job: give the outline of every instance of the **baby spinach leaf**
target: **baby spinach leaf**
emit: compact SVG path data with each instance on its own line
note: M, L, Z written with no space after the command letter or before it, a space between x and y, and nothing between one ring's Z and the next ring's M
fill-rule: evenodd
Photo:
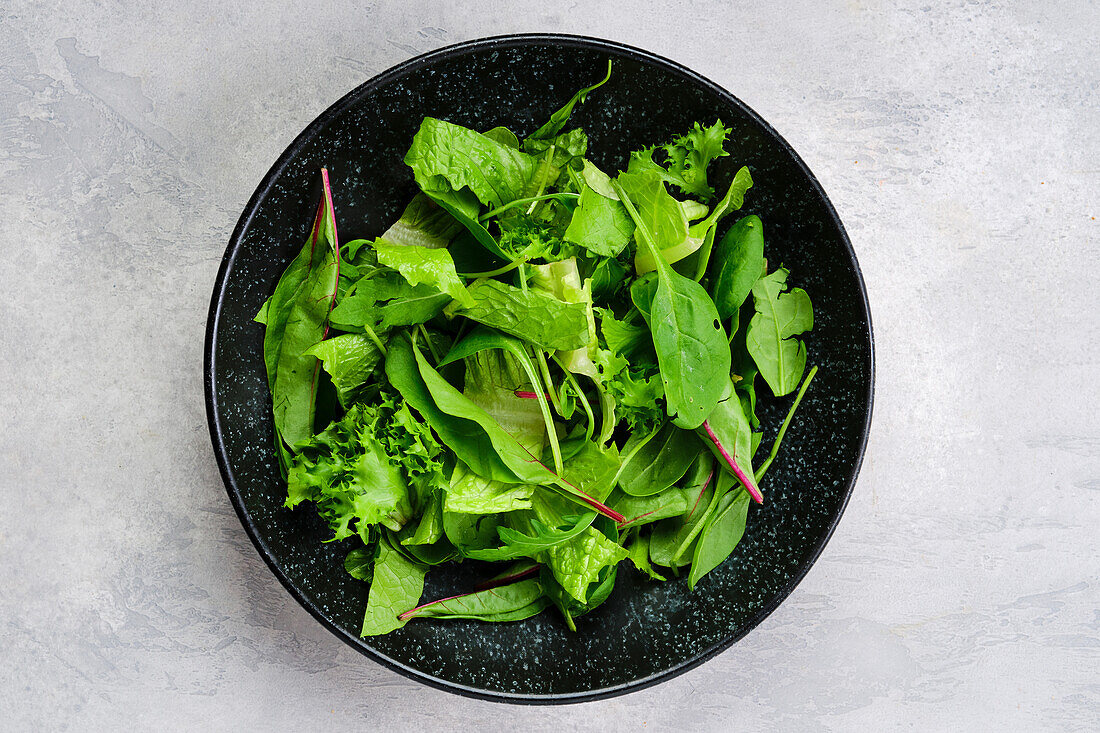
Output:
M637 243L635 258L635 270L640 276L657 268L656 259L660 250L664 262L669 264L685 257L701 245L701 240L683 247L688 237L688 219L679 202L669 194L663 181L652 172L620 174L616 182L626 193L638 216L634 221L635 226L634 237ZM650 234L648 240L655 246L651 251L642 240L643 232Z
M735 489L722 496L715 510L699 534L695 547L688 579L689 590L693 590L699 580L729 557L744 535L750 498L746 491Z
M328 317L337 293L339 277L339 246L327 169L321 169L323 190L309 238L298 255L285 272L267 304L265 313L266 327L263 351L272 398L275 433L292 447L313 435L319 365L315 357L304 352L324 338L328 327Z
M744 413L740 400L735 396L733 383L728 381L725 395L696 433L705 442L724 468L728 469L745 487L756 502L762 503L763 498L753 476L751 462L753 453L752 434L749 422Z
M305 353L320 359L326 372L330 375L332 382L336 389L341 405L348 407L353 399L353 393L371 377L381 358L382 354L377 345L369 338L361 334L346 334L322 341L308 349Z
M636 497L619 490L609 499L608 504L621 513L627 519L619 528L640 526L671 517L678 517L686 513L689 507L689 501L694 502L696 495L689 496L690 491L674 486L654 494Z
M735 223L717 245L711 265L711 292L720 317L724 322L736 313L749 294L763 267L763 227L759 218L751 214Z
M462 230L462 225L424 193L417 193L403 211L399 219L384 232L379 239L389 244L433 248L445 248L455 239ZM365 243L369 240L359 240Z
M450 253L445 249L431 249L419 246L376 243L375 247L380 263L396 269L413 286L427 284L448 295L464 307L472 307L476 304L457 275Z
M746 340L748 349L766 382L777 397L785 395L797 388L804 371L807 357L805 344L793 337L811 329L813 325L813 312L809 297L804 290L795 287L786 293L788 271L782 268L759 280L752 287L756 313L749 323Z
M716 495L716 484L727 486L732 485L733 477L727 474L728 480L722 479L715 481L714 461L707 453L693 467L684 487L688 494L689 510L681 516L662 520L654 523L650 536L650 558L654 563L667 567L678 567L689 564L691 556L687 551L709 515Z
M537 579L531 579L476 592L442 599L421 605L402 614L403 621L419 618L458 619L476 619L486 621L509 621L520 620L540 612L549 604Z
M475 306L459 311L463 316L517 337L544 349L568 351L586 346L589 339L587 309L585 303L565 303L545 293L535 290L525 291L495 280L481 279L469 286L469 292L476 302Z
M657 286L647 318L652 333L663 382L667 411L677 426L688 429L697 428L714 408L728 383L731 356L729 346L713 302L700 284L675 272L657 253L658 247L648 224L641 219L624 189L620 188L619 194L635 222L645 244L656 260Z
M706 219L690 226L689 231L690 238L698 238L702 240L702 244L696 258L695 273L694 280L699 281L707 270L709 260L717 230L717 226L726 215L742 207L747 190L753 186L753 182L750 172L745 166L738 170L725 195Z
M632 496L646 496L662 492L680 480L703 449L695 435L690 431L680 429L668 422L651 438L647 435L633 434L623 448L624 455L632 457L624 463L617 482L624 492Z
M423 592L424 578L427 570L426 566L411 561L390 546L386 540L379 544L379 554L375 564L361 633L362 637L385 634L405 625L405 620L399 616L416 606Z
M330 319L333 325L345 331L364 331L369 328L373 332L380 333L395 327L423 324L440 314L452 298L431 285L410 285L399 273L389 270L384 270L363 278L341 299L333 310Z
M609 258L603 258L598 261L591 275L591 291L594 302L607 302L615 295L625 282L625 277L627 273L627 268L617 260Z

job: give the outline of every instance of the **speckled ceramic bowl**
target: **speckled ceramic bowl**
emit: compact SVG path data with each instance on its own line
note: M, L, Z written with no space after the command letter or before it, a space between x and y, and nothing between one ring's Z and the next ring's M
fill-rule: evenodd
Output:
M836 213L815 178L791 148L768 124L724 89L673 62L623 45L578 37L535 35L494 38L452 46L408 61L363 84L324 112L283 153L252 196L231 238L215 284L208 325L204 369L209 421L216 456L231 500L259 552L291 594L338 637L365 654L410 677L452 691L490 699L524 702L568 702L608 696L650 685L698 665L743 637L782 602L812 566L839 520L857 476L868 431L872 406L873 356L868 304L855 255ZM589 132L591 158L606 171L625 166L627 151L663 141L697 122L720 118L732 128L730 155L711 167L716 188L724 189L738 165L748 165L756 182L743 213L757 213L765 223L768 260L790 266L793 280L812 295L817 323L808 341L810 361L822 367L765 482L766 505L751 509L747 534L730 559L705 578L692 594L683 580L651 584L624 565L611 598L569 632L554 612L509 625L468 621L418 621L381 638L357 638L369 588L342 571L343 546L321 542L331 534L312 511L282 509L285 489L277 471L261 348L263 329L251 320L304 238L317 198L317 170L324 165L331 171L339 230L344 239L375 236L391 223L414 192L413 179L402 160L422 117L430 115L482 130L503 124L522 135L530 132L577 89L602 77L608 57L615 61L613 79L574 114L574 122ZM459 566L429 573L424 597L440 598L472 587L472 570ZM762 400L767 446L787 406Z

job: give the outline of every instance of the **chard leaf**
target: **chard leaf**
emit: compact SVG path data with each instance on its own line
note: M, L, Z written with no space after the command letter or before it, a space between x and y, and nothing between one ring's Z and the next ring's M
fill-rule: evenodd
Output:
M369 379L375 370L382 356L380 349L372 340L361 334L345 334L320 342L304 352L321 360L325 371L329 374L342 406L347 407L353 399L353 393Z
M754 452L753 438L749 422L745 415L740 401L736 396L732 382L727 382L727 390L723 398L696 432L707 445L718 460L720 465L734 475L758 503L762 503L762 496L753 476L751 460Z
M426 566L410 561L386 542L382 541L379 546L379 555L374 564L373 577L371 584L361 633L362 637L386 634L405 625L405 620L399 616L417 605L423 592L424 578L427 570Z
M807 358L805 344L794 337L811 329L813 325L813 313L810 298L804 290L795 287L786 293L788 271L782 268L759 280L751 287L756 311L749 324L746 339L747 347L762 376L777 397L785 395L797 388L804 372Z
M324 339L328 328L328 317L337 293L339 277L339 247L327 170L321 169L323 192L309 237L300 252L284 273L262 312L266 325L263 351L272 398L275 433L292 448L313 435L319 365L315 356L304 353L314 344Z
M750 498L746 491L735 489L722 496L718 503L715 511L706 522L698 536L694 551L688 579L689 590L692 590L701 578L719 565L730 556L744 535Z
M536 614L551 603L545 598L538 579L530 579L477 592L442 599L421 605L402 614L402 620L410 620L415 618L472 619L495 622L520 620Z
M706 456L706 461L700 462L692 472L692 480L688 483L690 506L688 513L679 517L662 520L654 524L650 537L650 558L656 564L671 568L688 565L691 561L695 540L715 508L716 501L733 483L734 479L730 474L724 473L715 476L713 460ZM710 470L706 475L702 475L703 469Z
M517 337L547 350L571 350L585 347L589 340L587 309L584 303L567 303L537 290L525 291L498 281L483 279L474 282L468 290L476 302L475 306L459 311L463 316Z
M450 254L446 249L431 249L419 246L376 243L375 247L381 264L394 268L414 287L421 284L429 285L446 294L465 307L473 307L475 303L456 273L455 266Z

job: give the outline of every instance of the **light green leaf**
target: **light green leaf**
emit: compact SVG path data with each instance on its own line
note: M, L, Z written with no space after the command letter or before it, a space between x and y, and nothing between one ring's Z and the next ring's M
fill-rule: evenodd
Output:
M415 608L423 592L424 580L427 567L410 561L384 541L379 546L379 555L376 561L361 633L362 637L386 634L405 625L405 621L399 618L400 614Z
M467 307L472 307L476 304L457 275L454 263L449 252L445 249L431 249L419 246L376 243L375 247L380 263L398 270L411 286L427 284L449 295L461 305Z
M627 554L624 549L594 528L588 528L582 534L570 541L553 547L547 550L547 563L555 579L569 595L582 604L588 602L588 586L597 580L601 570L626 558Z
M431 197L419 192L412 199L403 212L400 218L378 238L393 245L416 246L434 249L447 247L462 230L462 225L444 209L432 201Z
M305 352L321 360L325 371L329 373L341 403L346 407L350 404L353 392L370 378L381 359L381 352L375 342L361 334L345 334L319 342Z
M749 323L746 340L748 349L766 382L777 397L785 395L797 388L804 371L807 357L805 344L794 337L813 328L813 311L809 296L803 289L795 288L786 293L788 271L781 268L757 281L752 288L756 313Z
M495 280L482 279L474 282L468 289L476 303L473 307L458 311L465 317L517 337L542 348L550 350L571 350L585 347L589 340L587 310L584 303L566 303L542 292L532 289L525 292L520 289Z

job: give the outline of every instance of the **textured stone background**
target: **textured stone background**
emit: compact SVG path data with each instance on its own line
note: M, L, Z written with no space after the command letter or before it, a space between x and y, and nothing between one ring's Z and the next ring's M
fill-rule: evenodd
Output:
M1097 412L1100 134L1100 61L1095 3L721 2L520 2L268 3L162 3L8 0L0 5L0 485L0 729L312 729L350 726L383 729L663 730L1097 729L1100 725L1100 417ZM278 586L246 538L224 495L206 434L200 367L208 294L231 227L256 183L293 136L332 101L368 77L419 52L483 35L539 30L586 33L642 46L691 66L734 92L776 126L816 172L848 227L866 276L876 325L878 369L876 418L863 475L834 540L793 596L750 636L709 664L656 688L603 702L560 708L519 708L464 699L415 684L365 659L327 633Z

